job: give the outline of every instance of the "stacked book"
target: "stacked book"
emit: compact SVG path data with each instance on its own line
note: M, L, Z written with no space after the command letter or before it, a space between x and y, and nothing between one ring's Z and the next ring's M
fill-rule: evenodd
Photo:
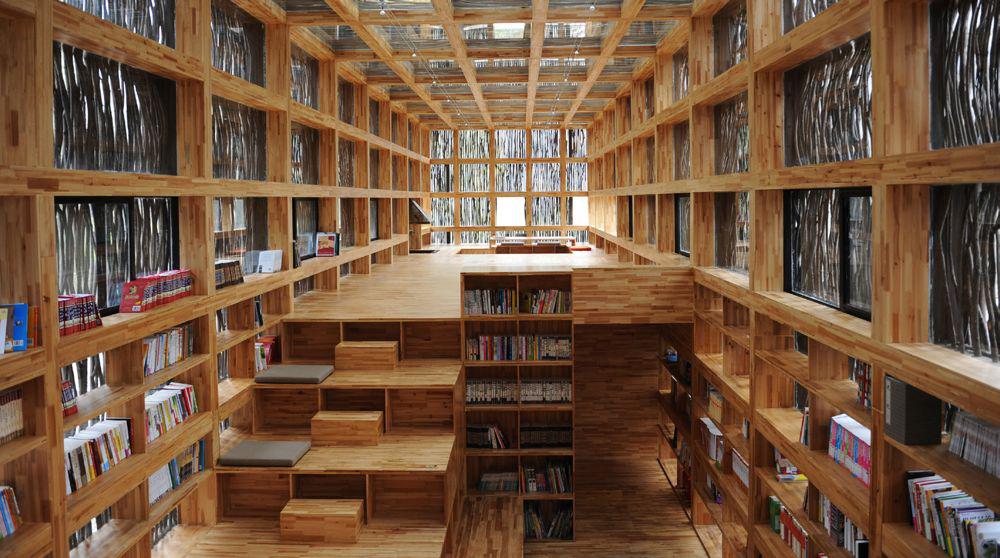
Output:
M22 521L20 512L13 487L9 486L0 486L0 521L0 539L8 537L14 534L21 525Z
M1000 428L964 410L959 409L954 416L948 450L958 456L995 477L1000 477Z
M721 431L709 417L701 417L702 428L701 432L703 444L706 450L709 459L717 464L721 463L724 453L724 439Z
M501 379L468 379L466 382L466 403L471 405L478 404L488 404L492 405L509 404L516 404L516 384L513 380Z
M147 311L153 308L167 304L191 295L193 282L193 273L185 268L180 270L171 270L147 276L137 278L126 283L123 287L119 311L125 313L134 313Z
M867 487L870 483L871 457L871 431L845 414L841 414L831 417L828 454L838 463L847 469L854 477L859 479Z
M480 478L477 486L477 490L483 492L518 492L518 476L516 472L505 472L503 473L483 473Z
M466 429L467 431L467 448L490 449L507 449L509 446L500 426L495 424L489 425L468 425Z
M526 465L522 467L522 482L525 493L572 493L571 472L568 465L550 463L543 468Z
M64 380L61 384L61 399L64 417L69 416L78 412L77 401L78 396L75 385L71 380Z
M516 290L507 288L496 288L492 289L481 289L465 290L463 300L463 307L465 315L506 315L515 313L514 303L517 299Z
M707 413L710 418L718 423L722 423L723 395L710 384L707 391L708 399L708 404Z
M267 369L271 364L277 360L278 350L280 346L277 335L261 335L255 343L255 361L256 371L260 372Z
M39 308L35 306L30 306L26 303L0 304L0 354L24 351L38 346L40 335Z
M181 486L188 478L205 469L205 441L200 439L197 443L193 444L183 452L152 474L149 479L149 503L153 504L169 492Z
M192 415L199 412L193 385L171 382L156 390L145 397L146 430L147 442L151 442L183 422Z
M63 336L91 329L102 325L100 313L96 303L95 295L90 294L58 295L58 314L59 334Z
M824 495L819 494L819 512L821 521L825 529L840 548L844 548L856 558L866 558L868 554L869 542L861 529L856 525Z
M561 507L554 515L548 525L544 523L539 508L532 503L525 506L525 517L524 526L526 539L540 540L545 539L568 539L572 537L573 525L572 509L568 507Z
M144 363L144 374L148 376L179 362L194 352L194 324L189 322L180 326L169 329L143 339Z
M567 448L572 447L572 440L573 428L569 425L522 425L520 428L520 447L524 448L533 447L562 448Z
M25 431L23 409L23 393L21 387L16 387L0 392L0 444L5 443L23 436Z
M240 261L236 260L225 260L215 262L215 278L216 288L223 288L233 285L240 284L244 282L242 265Z
M131 455L130 436L130 421L126 419L106 419L65 439L64 444L67 494L75 492L126 459Z
M768 513L771 529L780 536L789 547L797 558L809 558L809 537L805 530L784 505L775 496L768 496Z
M522 380L520 396L522 403L567 403L572 401L572 386L570 380Z
M997 556L996 552L1000 544L1000 522L994 512L942 477L930 471L910 471L906 473L912 525L915 531L949 555L965 557Z
M525 292L521 294L519 306L520 312L530 314L567 314L571 312L571 292L555 289L539 289Z
M749 488L749 464L737 450L733 448L732 453L732 469L734 473L740 480L745 487Z
M851 358L851 376L857 385L857 402L864 407L870 409L872 404L871 393L871 378L872 370L871 365L865 362Z
M799 472L797 468L791 461L786 458L775 447L774 452L774 456L776 467L776 479L780 482L794 482L807 480L807 477Z
M467 355L469 360L487 360L500 361L523 360L564 360L572 358L571 337L562 335L480 335L467 339Z

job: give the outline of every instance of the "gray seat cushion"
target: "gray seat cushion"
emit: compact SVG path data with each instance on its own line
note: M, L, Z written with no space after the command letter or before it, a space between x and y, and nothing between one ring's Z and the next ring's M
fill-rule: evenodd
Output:
M244 440L220 458L220 465L227 466L282 467L293 467L299 460L310 448L310 442L305 440L293 441Z
M257 383L298 384L318 384L325 380L333 371L333 365L310 365L276 364L254 377Z

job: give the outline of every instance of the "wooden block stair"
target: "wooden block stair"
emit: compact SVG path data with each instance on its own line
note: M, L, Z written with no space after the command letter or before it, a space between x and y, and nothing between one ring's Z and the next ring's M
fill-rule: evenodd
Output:
M328 446L370 446L378 444L384 431L383 411L319 411L311 418L311 438L313 447Z
M399 343L395 341L344 341L337 344L335 348L335 364L337 369L346 370L379 370L394 369L398 364Z
M351 543L356 543L364 521L363 500L357 499L290 499L280 513L280 532L282 540L304 542Z

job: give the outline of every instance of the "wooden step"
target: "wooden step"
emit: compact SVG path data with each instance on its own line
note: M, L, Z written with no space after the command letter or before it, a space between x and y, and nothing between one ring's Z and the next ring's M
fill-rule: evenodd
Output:
M366 446L377 445L384 431L383 411L320 411L315 414L311 421L311 434L313 447L326 446Z
M335 365L337 369L348 370L383 370L396 368L398 361L399 342L395 341L342 341L335 346Z
M364 521L363 500L357 499L290 499L280 513L280 534L282 540L308 542L349 543L356 543Z

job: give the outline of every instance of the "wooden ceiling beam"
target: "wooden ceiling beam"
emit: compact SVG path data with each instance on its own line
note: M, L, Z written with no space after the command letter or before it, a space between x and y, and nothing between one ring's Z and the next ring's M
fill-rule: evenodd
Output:
M578 109L612 57L611 55L627 32L632 20L642 10L645 0L624 0L622 7L622 19L617 21L605 39L602 49L602 54L592 63L588 72L588 78L579 88L576 99L564 118L564 122L568 124L572 119Z
M427 89L416 80L412 71L400 62L392 59L392 50L384 38L369 29L359 18L359 10L354 0L325 0L326 4L339 15L370 48L378 54L382 60L401 80L418 94L424 102L434 110L446 124L453 127L453 122L448 114L444 112L439 102L432 99Z
M488 125L492 126L489 111L482 93L482 89L477 79L477 72L466 50L466 45L459 26L454 20L453 15L454 8L451 0L431 0L435 13L439 18L454 52L454 60L462 70L469 88L474 96L481 115Z
M453 21L461 25L497 23L528 23L532 21L532 8L496 8L492 9L464 8L453 11ZM439 25L440 21L434 12L426 10L387 10L387 15L381 16L377 11L367 11L359 13L358 20L367 25ZM616 21L622 17L622 10L612 6L602 6L593 11L576 8L553 8L549 10L546 19L548 23L603 22ZM691 6L645 6L630 20L639 21L667 21L691 18ZM288 12L287 23L294 26L332 26L350 24L336 12Z
M535 107L544 38L545 23L548 11L548 0L532 0L532 11L529 66L526 109L525 116L526 123L530 128Z
M410 91L396 92L390 94L390 100L394 102L414 102L423 101L420 97ZM526 99L526 96L515 96L505 92L499 92L483 91L484 98L488 101L494 100L517 99ZM606 100L615 98L617 92L613 91L593 91L588 95L588 99L597 99ZM565 93L561 96L556 92L542 90L536 93L536 100L553 100L558 97L565 98ZM471 101L476 99L471 93L451 93L450 98L457 100ZM439 100L444 100L449 97L439 93L432 93L432 98Z
M470 48L466 46L466 52L469 59L529 59L533 57L530 47L482 47ZM538 58L594 58L601 55L602 46L581 46L577 55L573 45L543 45ZM652 57L657 54L657 47L650 45L626 45L618 47L612 54L612 58L643 58ZM334 52L340 61L375 61L380 59L376 54L368 50L341 50ZM448 49L422 49L419 54L424 58L431 60L448 60L456 58L454 50ZM408 60L412 58L412 51L408 49L395 49L392 56L398 60Z
M527 68L509 68L502 74L479 74L477 78L479 83L485 84L502 83L528 83L528 75ZM388 75L368 75L366 79L369 84L378 85L409 85L398 76ZM558 83L564 81L565 73L561 67L558 72L550 72L550 67L542 67L538 79L539 83ZM621 73L607 76L599 75L593 78L593 83L621 83L629 81L632 73ZM436 74L436 81L441 84L463 84L467 83L463 74L450 73L452 74ZM568 75L570 83L582 83L592 79L584 67L571 69ZM430 84L435 79L428 76L417 75L412 79L419 84Z

